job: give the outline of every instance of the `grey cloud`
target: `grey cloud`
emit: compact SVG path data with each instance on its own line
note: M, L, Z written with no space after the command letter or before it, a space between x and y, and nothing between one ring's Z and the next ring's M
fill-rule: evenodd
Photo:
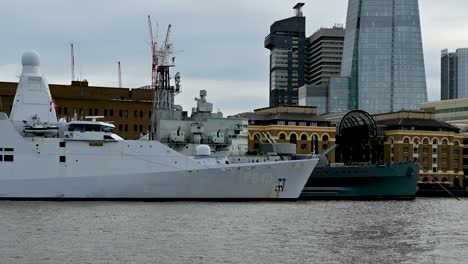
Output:
M152 15L154 22L158 21L161 39L168 23L173 25L173 39L175 50L183 51L176 54L178 67L174 70L182 72L184 78L203 80L223 80L229 83L256 82L248 88L249 90L261 90L261 96L266 96L261 103L267 104L269 52L263 46L264 37L268 34L270 25L275 21L292 15L292 7L297 1L286 0L242 0L236 1L204 0L199 1L185 0L148 0L136 1L110 0L94 1L90 0L78 1L48 0L32 1L5 1L2 5L0 17L1 54L0 65L19 64L22 50L33 48L40 52L42 57L43 71L52 83L70 79L69 42L75 42L77 69L82 65L84 77L88 76L91 84L116 85L116 61L122 61L124 84L135 88L149 83L150 77L150 54L148 42L147 13ZM468 47L468 38L463 33L468 21L464 11L468 6L467 1L448 0L442 1L420 0L421 16L429 98L433 100L438 99L439 89L439 49L447 48ZM307 18L307 33L311 34L320 27L346 22L347 0L307 1L303 12ZM17 80L13 67L7 67L11 80ZM232 85L217 88L227 95ZM246 88L238 87L244 91L246 101L250 92ZM239 112L251 110L247 104L243 110L239 104Z

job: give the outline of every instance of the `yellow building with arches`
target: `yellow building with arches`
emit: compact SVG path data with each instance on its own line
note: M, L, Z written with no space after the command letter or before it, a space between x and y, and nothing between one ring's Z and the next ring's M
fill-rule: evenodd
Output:
M464 136L460 133L460 129L454 126L444 122L435 120L433 113L410 111L400 111L400 112L381 114L373 116L385 139L384 144L384 159L385 163L399 162L404 161L416 161L420 163L420 173L419 180L423 187L425 183L435 182L445 183L451 187L460 188L466 187L468 182L464 175L463 166L463 140Z
M321 153L328 148L334 145L336 140L336 127L331 125L331 122L319 116L316 107L292 106L281 106L279 107L272 107L257 109L252 113L242 113L237 116L249 119L249 152L254 153L258 153L261 142L268 142L268 137L272 137L277 143L291 143L296 145L296 153L299 154ZM332 151L327 157L331 162L335 162L335 151Z

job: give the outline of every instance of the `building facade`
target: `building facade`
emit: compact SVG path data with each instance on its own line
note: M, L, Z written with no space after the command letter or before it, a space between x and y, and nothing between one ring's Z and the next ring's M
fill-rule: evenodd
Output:
M305 80L306 84L317 85L328 84L331 77L339 77L340 75L345 31L342 25L336 25L331 28L321 28L309 37L306 42L306 67Z
M298 98L300 106L317 106L319 113L329 113L330 81L331 77L340 77L345 30L339 24L331 28L321 28L309 37L306 42L306 60L305 79L306 85L299 88Z
M426 112L430 112L434 114L434 119L447 122L459 128L463 137L463 146L464 144L463 153L463 167L465 175L468 175L468 98L463 98L461 99L457 99L429 102L422 104L421 109Z
M450 53L447 49L442 50L441 55L441 100L446 100L464 98L468 98L468 48L464 48L462 49L458 49L454 52Z
M419 179L420 183L439 182L445 183L449 182L451 187L459 188L464 187L465 183L464 160L464 136L460 131L458 127L434 119L434 114L427 112L404 111L380 114L372 116L380 128L381 134L384 138L384 163L415 161L419 162L421 166Z
M238 116L249 119L249 150L252 154L258 152L261 142L268 142L267 136L271 135L274 140L279 143L291 143L296 145L296 153L301 154L309 154L314 153L318 154L335 144L336 131L336 127L331 126L331 122L320 117L317 113L316 107L308 107L290 106L288 107L270 107L256 110L252 113L243 113ZM332 151L327 157L330 161L335 162L335 151Z
M297 105L298 101L298 97L297 93L299 87L304 85L305 81L305 18L302 13L301 9L304 4L300 3L294 6L295 16L275 22L270 26L270 34L265 38L264 47L270 50L270 106L289 105Z
M149 89L137 89L115 88L88 86L88 81L73 81L71 85L64 85L50 84L49 87L53 98L58 107L57 113L59 118L64 118L68 120L74 118L75 114L78 119L83 119L87 116L105 116L102 120L112 122L115 126L115 132L124 138L133 139L138 139L144 133L150 131L152 109L153 105L154 92ZM0 111L6 112L9 115L18 83L12 82L0 82Z
M393 0L349 0L346 26L341 77L349 77L348 92L348 110L360 109L373 114L397 111L403 109L418 109L421 103L427 101L427 95L424 62L419 12L418 0L397 1Z

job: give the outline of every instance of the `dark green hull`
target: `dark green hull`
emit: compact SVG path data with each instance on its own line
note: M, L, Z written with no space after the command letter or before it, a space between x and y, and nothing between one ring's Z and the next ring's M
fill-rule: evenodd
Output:
M414 199L417 191L417 184L419 173L419 165L415 163L402 163L400 164L360 166L341 166L337 167L329 166L317 166L312 173L304 189L301 194L301 199Z

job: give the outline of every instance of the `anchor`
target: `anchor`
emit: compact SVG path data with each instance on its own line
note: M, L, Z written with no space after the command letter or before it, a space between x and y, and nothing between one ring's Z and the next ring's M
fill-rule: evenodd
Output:
M276 198L279 198L280 193L284 191L284 187L286 179L278 179L278 184L275 188Z

